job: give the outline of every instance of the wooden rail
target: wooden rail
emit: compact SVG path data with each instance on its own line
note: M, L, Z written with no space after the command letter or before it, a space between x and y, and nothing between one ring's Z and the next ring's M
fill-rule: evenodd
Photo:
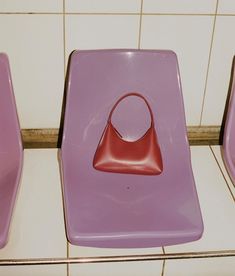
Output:
M61 136L59 130L60 129L55 129L22 129L22 136L23 140L24 148L53 148L60 147ZM188 135L189 141L191 145L216 145L221 144L221 130L220 126L190 126L186 129L188 130Z

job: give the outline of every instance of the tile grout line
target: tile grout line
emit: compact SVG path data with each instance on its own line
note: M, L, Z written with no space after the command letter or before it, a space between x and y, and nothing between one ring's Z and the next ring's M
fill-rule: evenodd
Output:
M139 15L150 16L235 16L235 13L228 14L214 13L149 13L143 12L141 13L135 12L89 12L0 12L0 15L64 15L62 14L69 15L96 15L117 15L130 16L134 15L135 16Z
M69 259L69 244L67 240L67 259ZM69 268L69 264L68 262L66 267L67 275L68 276L70 275Z
M163 260L162 268L161 275L162 276L164 276L165 270L166 260Z
M143 4L144 0L141 0L140 10L139 25L138 40L138 49L140 49L141 39L142 25L142 18Z
M82 12L78 13L74 12L75 13L71 12L67 12L69 13L66 13L66 15L78 15L83 16L83 15L87 16L92 15L96 16L94 15L101 16L99 15L104 16L111 16L115 15L120 16L137 16L142 14L138 12L122 12L124 13L118 12Z
M217 14L213 13L142 13L143 15L148 16L214 16ZM235 14L234 15L232 14L229 16L234 16Z
M166 261L164 258L162 266L161 276L164 276L165 269ZM165 250L163 246L162 248L163 254L165 254Z
M235 196L234 196L230 187L227 181L224 173L221 167L221 165L220 165L218 160L211 146L209 146L210 149L219 168L222 175L225 181L226 185L233 200L235 203Z
M64 75L66 78L66 42L65 31L66 33L65 28L65 0L63 0L63 48L64 52L63 50L64 60Z
M205 103L206 93L208 82L209 71L211 62L212 51L214 39L215 30L217 15L219 0L217 0L216 3L216 7L215 12L213 25L212 32L210 47L209 52L207 68L206 75L205 84L203 93L203 97L202 102L201 111L199 125L200 127L202 124L203 114Z
M66 44L65 27L65 0L63 0L63 47L64 63L64 78L66 78ZM68 260L69 258L69 244L67 238L66 240L66 256ZM67 263L66 268L66 272L67 276L71 275L70 274L69 269L69 263ZM63 209L65 215L64 205L63 203ZM64 215L64 219L65 221L65 217ZM62 199L63 201L63 198Z

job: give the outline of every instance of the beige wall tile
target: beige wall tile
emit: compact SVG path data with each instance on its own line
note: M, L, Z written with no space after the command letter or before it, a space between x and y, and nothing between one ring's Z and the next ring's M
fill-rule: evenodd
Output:
M214 38L211 59L209 70L208 80L202 119L202 125L221 125L225 104L228 92L230 78L233 58L235 54L235 39L233 35L234 28L235 22L235 17L231 16L218 16L216 22Z
M74 15L66 16L66 53L68 57L72 50L76 49L80 49L121 48L137 48L138 42L139 20L139 16L130 16L114 15L116 16L108 15L84 15L80 16Z
M140 12L141 0L118 0L120 1L112 0L101 0L97 1L91 0L67 0L65 1L66 5L66 12L83 12L87 13L102 12L100 13L109 12L111 13L116 12L120 13L125 12Z
M182 84L186 115L186 120L188 125L195 125L199 124L206 76L211 38L212 31L213 17L207 16L143 16L142 27L141 48L158 49L170 49L176 52L178 58Z
M35 0L1 0L0 3L0 12L62 12L63 10L63 0L39 0L41 1Z
M59 15L0 15L0 33L1 39L0 48L0 52L6 52L9 57L13 81L13 84L21 127L24 128L35 128L58 127L60 122L61 106L63 92L64 80L63 47L63 17Z
M188 15L182 16L146 16L142 18L142 29L141 48L163 49L168 48L174 50L178 55L182 81L187 121L187 125L217 125L221 124L228 87L235 44L232 34L235 16L218 16L217 19L206 93L202 119L200 121L211 38L214 16L206 16ZM17 104L21 126L25 128L35 128L58 127L60 120L64 81L63 54L63 15L40 15L36 14L28 15L8 15L0 14L0 33L1 37L0 52L8 53L10 61ZM139 25L140 15L66 15L66 60L71 51L76 48L83 49L118 48L138 48ZM143 0L143 13L214 14L217 0L201 0L197 1L189 0ZM140 13L141 0L116 1L112 0L93 1L89 0L65 0L65 7L67 12L88 13ZM30 1L2 0L0 4L0 13L30 13L61 13L63 9L63 0L39 1L34 0ZM221 0L218 3L218 14L235 14L235 1Z
M225 14L234 14L235 16L235 1L231 0L219 0L218 3L219 1L218 8L218 13Z
M144 0L143 11L147 13L188 13L192 14L205 13L213 13L215 12L216 4L216 0L196 0L198 1L192 0L176 0L178 1L172 0Z

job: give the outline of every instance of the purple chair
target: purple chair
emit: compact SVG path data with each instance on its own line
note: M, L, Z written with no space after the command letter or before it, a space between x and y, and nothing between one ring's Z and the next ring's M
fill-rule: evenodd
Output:
M230 97L229 102L228 109L225 126L223 139L222 154L225 165L233 183L235 183L235 71L234 71Z
M4 54L0 53L0 114L1 112L0 121L0 127L1 131L0 136L0 248L4 247L7 242L10 223L15 202L21 174L23 159L23 150L20 129L16 109L9 66L8 57Z
M190 151L187 136L183 102L177 58L173 51L141 50L85 50L73 52L70 59L64 126L60 156L62 172L66 226L68 240L73 244L83 246L121 248L135 248L165 246L197 240L201 237L203 230L203 224L191 166ZM137 92L142 94L148 101L152 109L163 160L163 172L159 175L152 176L102 172L94 169L92 164L94 155L101 136L107 121L108 115L115 102L127 92ZM113 123L125 140L135 140L141 137L149 127L150 119L148 109L142 100L134 96L127 98L119 104L114 113L112 119Z

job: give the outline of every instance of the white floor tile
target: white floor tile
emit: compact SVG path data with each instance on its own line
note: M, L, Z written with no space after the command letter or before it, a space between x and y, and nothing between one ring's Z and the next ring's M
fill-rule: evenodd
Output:
M221 147L219 146L212 146L212 149L215 155L221 169L222 169L223 173L223 174L230 189L230 190L234 196L235 198L235 184L232 183L231 178L230 178L224 163L223 160L221 153Z
M59 169L56 149L44 149L42 150L25 150L25 158L22 179L14 214L8 243L6 247L0 250L0 259L29 258L66 257L66 238L65 234ZM166 253L175 252L203 251L235 249L235 224L234 220L235 212L235 205L216 160L222 166L219 146L212 147L216 159L208 146L195 146L191 148L193 169L205 226L205 231L201 240L195 242L174 246L165 247ZM161 275L164 261L146 261L143 262L109 263L69 265L69 275L98 275L106 276L111 275L136 275ZM235 258L229 257L217 258L182 260L171 260L165 262L164 275L177 275L181 276L192 275L235 275ZM69 245L69 257L90 256L102 256L150 254L162 253L162 248L130 249L107 249L75 246ZM66 276L66 265L48 265L44 266L22 266L0 267L0 275L27 275L57 275ZM222 168L225 176L224 168Z
M164 273L164 276L219 276L223 275L230 276L235 275L235 257L221 257L217 258L202 259L186 260L176 260L166 261Z
M200 121L201 110L204 92L205 83L209 52L211 39L213 18L209 16L143 16L142 25L141 48L154 49L169 49L176 52L178 59L182 85L185 107L187 125L198 125Z
M57 158L57 149L43 150L24 150L24 162L23 173L18 195L18 199L16 203L8 243L5 248L0 250L0 259L29 258L65 257L66 257L66 247L67 243L65 233L61 190L59 170Z
M81 275L84 276L111 276L109 275L116 276L141 276L145 275L150 276L160 276L162 271L162 262L160 261L147 261L145 262L137 262L115 263L108 263L90 264L74 265L70 265L69 272L69 276Z
M149 275L147 276L156 275L161 275L163 261L154 261L148 262L144 262L138 262L104 263L80 265L70 265L69 268L70 272L70 276L77 275L90 276L94 275L107 276L111 275L113 276L120 275L125 276L129 276L136 275L134 276L143 275ZM132 255L157 254L163 253L161 247L157 248L133 249L114 249L98 248L86 247L74 246L69 243L69 257L88 256L109 256Z
M43 265L39 266L37 265L35 266L6 266L4 267L0 266L0 275L9 276L67 276L67 269L66 265Z
M101 0L97 1L87 0L67 0L65 1L66 7L66 12L92 13L96 12L100 12L102 13L107 12L112 13L116 12L120 13L127 12L140 12L141 0L118 0L120 1L112 0Z
M208 146L198 146L196 147L191 147L192 159L192 163L196 185L203 216L204 226L204 233L202 237L199 241L173 246L165 247L165 252L182 252L205 251L235 249L235 219L234 221L235 213L235 205L227 187L224 179L218 166L213 154Z

